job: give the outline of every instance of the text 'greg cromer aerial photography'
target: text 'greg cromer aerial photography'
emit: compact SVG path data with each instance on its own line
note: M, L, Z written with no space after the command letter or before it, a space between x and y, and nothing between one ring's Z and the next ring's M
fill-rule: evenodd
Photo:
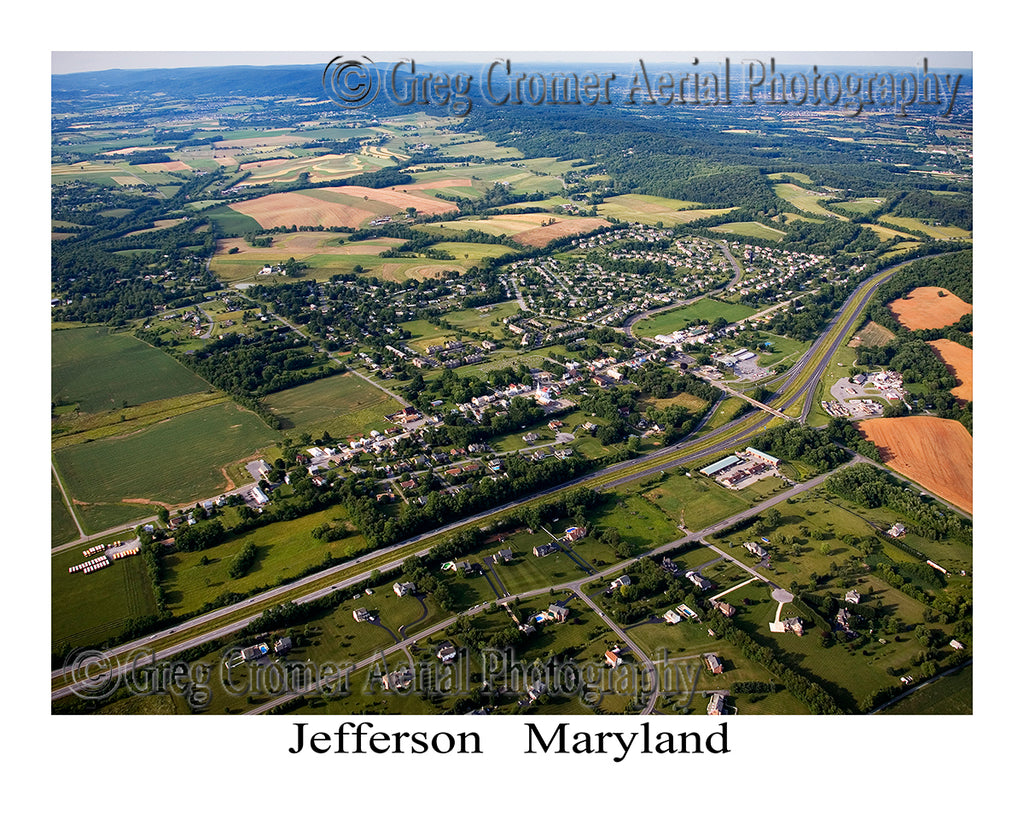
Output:
M328 739L304 727L311 715L338 717L330 749L365 747L365 715L709 715L702 748L723 750L725 717L766 714L970 714L972 710L973 89L970 53L907 54L902 62L840 53L553 57L347 54L280 65L78 71L51 75L51 698L53 714L289 714L293 752L326 750ZM473 732L400 741L473 753ZM529 739L542 752L577 740L549 722ZM662 722L645 741L671 751L688 739Z

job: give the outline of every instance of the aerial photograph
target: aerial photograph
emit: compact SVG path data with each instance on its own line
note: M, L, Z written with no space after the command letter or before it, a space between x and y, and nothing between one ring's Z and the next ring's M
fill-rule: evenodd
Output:
M308 722L474 715L562 721L621 715L650 719L672 752L682 730L712 732L755 715L877 715L876 725L906 715L973 715L973 283L974 87L971 52L585 53L423 52L294 53L261 63L251 54L195 54L191 62L54 51L50 84L50 714L73 715L287 716L287 744L302 749ZM432 721L482 729L490 720ZM541 749L562 740L545 727Z

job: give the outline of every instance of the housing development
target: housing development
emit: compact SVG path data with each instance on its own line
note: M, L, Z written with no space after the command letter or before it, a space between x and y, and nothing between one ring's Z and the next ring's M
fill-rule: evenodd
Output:
M51 685L53 713L148 714L682 715L971 713L973 632L972 91L969 70L939 107L866 108L854 117L836 107L749 105L638 105L636 89L654 65L581 65L604 79L602 106L498 105L476 96L468 111L381 95L364 108L337 104L322 65L53 74L51 119ZM436 64L434 74L454 77L465 66Z

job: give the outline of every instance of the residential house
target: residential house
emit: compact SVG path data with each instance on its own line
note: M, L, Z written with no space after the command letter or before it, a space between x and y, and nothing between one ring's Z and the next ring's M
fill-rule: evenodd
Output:
M457 648L449 641L443 641L440 645L436 654L437 658L446 664L454 661L457 655Z
M553 604L549 607L548 612L549 618L561 623L561 622L565 622L569 614L569 610L567 608L557 604Z
M550 542L548 543L539 545L534 547L533 554L537 557L543 557L559 550L558 544L554 542Z
M718 716L726 715L726 694L719 692L715 692L710 698L707 710L707 715Z
M717 655L713 653L709 653L702 656L707 670L713 674L718 674L723 673L724 667Z
M411 582L396 582L393 586L393 591L397 596L402 597L408 594L414 594L416 590L415 584Z

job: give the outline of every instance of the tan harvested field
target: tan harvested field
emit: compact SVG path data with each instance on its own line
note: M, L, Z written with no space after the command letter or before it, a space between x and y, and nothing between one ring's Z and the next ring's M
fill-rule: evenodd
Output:
M257 168L268 168L291 162L292 160L285 158L278 158L274 159L270 159L248 162L239 165L239 169L242 171L250 171Z
M958 381L958 385L951 391L954 396L961 401L968 402L973 400L973 350L955 342L945 339L927 342Z
M189 165L179 160L173 161L141 164L137 166L141 169L150 172L175 171L189 171L193 170Z
M414 207L419 211L429 215L442 214L450 212L457 212L458 208L455 204L436 199L427 195L403 193L405 187L412 191L413 186L403 186L399 188L390 188L376 189L359 186L346 186L343 193L338 194L344 196L365 198L393 206L398 210L404 210L409 207Z
M926 416L915 416L899 418L877 418L855 423L859 430L878 447L885 464L966 512L973 514L973 440L966 428L957 421Z
M294 225L330 227L334 226L355 227L377 216L375 212L350 205L316 199L301 193L279 193L229 205L234 210L253 218L264 228L278 227Z
M857 335L853 337L849 343L849 347L867 346L870 347L883 345L895 338L895 334L886 328L872 321L871 321L861 329Z
M580 217L572 219L556 219L554 224L539 227L522 232L515 236L516 241L528 246L540 248L545 246L556 239L588 232L612 224L602 217Z
M214 160L219 164L223 166L233 166L237 164L237 160L231 156L213 156Z
M112 150L101 153L100 156L110 156L127 155L142 151L159 151L172 150L175 145L165 145L163 146L135 146Z
M915 288L905 298L897 299L888 305L889 309L902 325L911 330L920 330L945 327L955 322L962 316L973 311L973 307L944 288L928 286ZM940 298L939 293L945 294Z
M468 178L450 179L440 179L406 185L397 186L397 189L402 191L417 190L425 190L440 189L452 187L472 187L472 180Z

